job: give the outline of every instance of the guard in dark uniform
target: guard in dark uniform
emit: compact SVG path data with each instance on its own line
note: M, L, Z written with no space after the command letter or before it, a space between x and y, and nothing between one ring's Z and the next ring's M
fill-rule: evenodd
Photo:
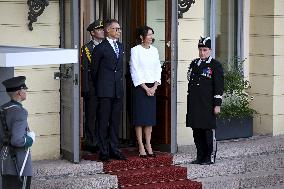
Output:
M224 85L224 78L222 65L218 61L214 59L210 56L211 52L211 42L210 37L202 38L202 36L198 43L199 54L199 58L193 60L189 66L187 77L189 82L188 85L187 108L186 122L186 126L193 129L194 144L195 143L197 150L197 156L196 160L192 161L193 164L204 164L206 165L215 163L216 154L217 150L217 145L215 136L216 120L216 116L220 111L220 107L222 102L222 98Z
M26 92L27 88L25 84L26 77L22 76L18 76L4 81L2 83L6 88L6 90L11 99L11 101L1 106L0 111L0 147L1 145L0 158L1 162L0 162L2 181L2 189L28 189L30 188L32 173L32 163L30 151L30 148L35 141L35 133L31 131L28 126L27 119L28 113L26 109L22 106L21 102L26 99Z
M103 24L102 20L96 20L88 26L87 30L91 34L92 40L86 44L81 48L81 90L84 101L85 122L84 123L84 134L86 143L85 150L91 151L93 152L97 150L98 146L98 139L96 119L97 109L98 103L97 99L95 95L94 87L90 72L91 70L91 62L92 64L91 56L93 52L95 46L99 44L104 38L104 33Z

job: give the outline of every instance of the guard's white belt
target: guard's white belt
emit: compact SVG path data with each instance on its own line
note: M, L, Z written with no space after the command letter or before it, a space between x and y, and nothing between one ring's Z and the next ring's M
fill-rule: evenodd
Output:
M215 95L214 98L217 98L222 99L222 96L220 95Z

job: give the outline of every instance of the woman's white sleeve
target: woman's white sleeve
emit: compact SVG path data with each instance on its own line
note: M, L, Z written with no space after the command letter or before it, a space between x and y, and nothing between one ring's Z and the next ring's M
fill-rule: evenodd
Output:
M139 59L137 50L132 48L131 50L130 65L130 71L133 83L135 87L143 83L145 83L145 80L143 76L143 72L142 72L140 64L141 64Z
M161 71L162 73L161 63L159 57L158 51L156 48L156 62L155 60L156 65L155 63L156 68L155 71L156 69L155 77L156 75L156 80L160 85L161 83Z

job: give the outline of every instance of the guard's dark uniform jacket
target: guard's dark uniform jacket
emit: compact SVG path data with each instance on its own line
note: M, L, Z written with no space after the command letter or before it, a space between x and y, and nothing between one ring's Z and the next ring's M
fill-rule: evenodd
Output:
M224 85L223 69L220 63L211 57L207 58L209 59L203 61L199 58L192 61L189 67L187 75L189 83L188 84L187 109L186 122L186 126L188 127L206 129L216 129L216 117L214 114L214 106L221 106L222 101L222 97Z
M81 90L84 101L85 117L84 132L86 140L85 150L95 151L98 142L97 135L97 128L96 126L98 101L96 96L95 94L95 90L94 85L91 74L91 69L93 61L92 60L92 54L94 50L95 44L93 40L90 41L81 48Z
M28 114L27 110L23 107L21 103L12 100L0 107L5 110L7 124L8 128L11 133L11 137L10 146L14 147L16 156L18 171L20 171L27 153L27 149L33 144L29 137L27 137L27 133L29 130L27 119ZM1 171L1 175L13 175L17 176L19 174L16 169L15 163L5 155L5 150L3 147L0 152L0 156L1 164L0 163ZM32 165L31 154L29 153L26 163L25 167L24 167L22 176L32 176ZM3 140L3 133L4 133L2 125L0 121L0 144Z
M91 69L91 59L92 53L94 49L94 43L91 39L91 41L84 45L81 49L81 82L81 91L83 95L89 92L90 92L90 87L93 87L91 75L90 73Z

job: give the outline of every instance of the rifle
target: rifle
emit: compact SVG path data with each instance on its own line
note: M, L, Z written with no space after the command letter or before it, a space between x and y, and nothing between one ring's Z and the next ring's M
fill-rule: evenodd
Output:
M7 152L9 153L11 158L13 161L14 162L17 174L19 177L19 179L22 183L21 175L20 177L19 170L16 157L16 153L14 147L12 147L10 143L11 139L11 133L8 128L8 126L6 120L6 114L4 109L0 108L0 119L2 124L3 134L4 134L3 139L3 145L1 145L1 149L4 148L6 148L4 153L3 154L4 157L1 157L1 161L2 161L8 156Z

